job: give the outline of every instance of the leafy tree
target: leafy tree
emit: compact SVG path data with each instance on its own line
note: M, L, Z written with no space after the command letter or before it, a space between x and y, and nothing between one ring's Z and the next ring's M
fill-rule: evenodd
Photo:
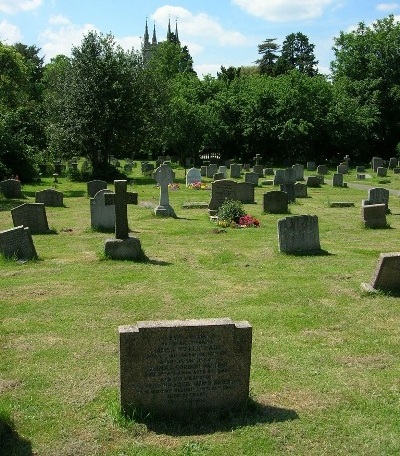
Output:
M217 78L224 81L228 83L233 81L235 78L240 76L241 71L241 67L236 68L232 66L226 68L223 66L221 66L221 71L217 73Z
M286 73L294 69L296 69L302 73L311 76L315 76L318 72L316 68L318 61L315 60L314 51L314 45L309 43L308 37L300 32L288 35L282 45L281 54L277 60L274 72L277 75Z
M264 41L258 45L258 52L262 57L255 62L258 66L261 74L266 74L272 76L274 73L275 65L278 58L278 54L277 53L279 49L279 45L275 42L277 38L269 38Z

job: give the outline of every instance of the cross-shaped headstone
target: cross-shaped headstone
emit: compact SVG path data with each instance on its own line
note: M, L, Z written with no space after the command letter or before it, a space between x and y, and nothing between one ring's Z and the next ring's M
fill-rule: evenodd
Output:
M159 206L169 206L168 185L172 183L175 175L171 167L167 164L163 163L155 170L154 174L154 178L160 187L160 197Z
M255 164L257 167L259 164L259 160L261 159L261 155L260 154L256 154L255 158L254 156Z
M114 180L115 193L107 193L104 195L105 205L115 205L115 237L118 239L126 239L129 237L129 233L127 211L127 204L138 204L138 194L134 192L127 192L127 180Z

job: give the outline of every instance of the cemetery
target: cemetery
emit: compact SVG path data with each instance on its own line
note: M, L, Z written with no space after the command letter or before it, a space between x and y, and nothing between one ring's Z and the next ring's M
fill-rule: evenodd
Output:
M269 168L267 174L279 178L272 184L245 182L248 171L237 162L209 170L153 160L143 163L118 159L128 179L74 183L61 168L56 183L51 173L34 184L22 184L16 193L0 194L0 283L1 295L0 446L0 454L27 455L277 455L396 454L400 453L398 356L400 316L399 287L400 175L388 166L385 185L372 167L363 169L366 179L360 184L354 164L343 177L347 186L332 183L337 170L318 163L297 163L295 168ZM257 219L257 227L219 226L215 217L225 200L238 201L248 216Z

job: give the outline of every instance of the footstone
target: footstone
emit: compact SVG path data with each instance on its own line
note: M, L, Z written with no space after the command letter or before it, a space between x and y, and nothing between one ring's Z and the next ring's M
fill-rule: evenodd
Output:
M246 404L249 394L249 378L251 361L252 327L247 321L235 322L228 318L215 319L158 321L144 321L132 326L122 326L118 328L120 340L120 394L122 410L129 415L136 409L153 416L161 415L182 418L196 416L200 413L217 413L243 408Z
M0 251L5 257L10 258L14 257L20 260L29 260L36 259L37 255L30 231L28 227L19 226L14 228L0 232Z
M366 291L376 291L381 290L389 292L392 291L398 293L400 290L400 252L393 252L391 253L381 253L378 262L373 278L370 284L362 283L362 289Z

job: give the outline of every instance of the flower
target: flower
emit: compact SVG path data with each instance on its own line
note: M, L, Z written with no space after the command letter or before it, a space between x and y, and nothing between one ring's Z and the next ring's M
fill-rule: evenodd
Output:
M259 227L260 223L258 219L257 219L251 215L250 215L247 214L239 218L239 226L242 227Z
M170 183L168 186L170 190L178 190L180 189L180 185L177 183Z

